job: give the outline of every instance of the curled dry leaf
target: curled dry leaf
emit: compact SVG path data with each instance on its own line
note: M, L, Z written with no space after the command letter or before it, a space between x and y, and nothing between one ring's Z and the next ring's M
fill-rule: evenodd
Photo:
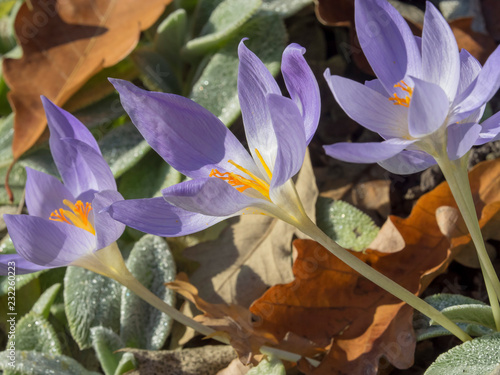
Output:
M33 0L30 7L25 2L19 10L14 25L16 36L23 51L23 57L19 59L4 59L3 64L4 77L11 90L8 97L15 114L13 142L12 146L14 158L17 159L35 143L44 131L46 122L39 95L44 95L61 106L93 75L103 68L113 65L128 55L138 42L140 32L153 24L172 0L65 0Z
M200 310L205 313L202 315L197 315L194 319L222 334L228 337L231 345L237 351L240 361L245 365L258 363L263 357L259 350L263 346L271 346L294 353L301 354L305 356L312 357L320 353L324 352L318 345L302 337L292 334L285 335L278 341L273 333L268 332L260 327L260 322L255 322L255 317L248 309L238 305L232 304L214 304L207 302L199 297L196 287L184 280L184 275L180 274L178 280L165 284L171 289L182 295L186 299L194 304Z
M252 321L253 319L251 312L247 309L238 305L218 304L211 304L199 297L197 289L193 285L186 281L180 280L166 284L168 288L172 289L194 304L200 310L205 314L194 317L196 320L220 333L222 332L229 338L231 345L237 352L241 361L245 364L251 363L254 359L254 355L259 353L259 348L264 345L270 345L279 343L273 335L260 329L255 328Z
M376 374L380 357L384 356L397 368L406 368L412 365L415 340L412 324L412 309L360 275L335 257L320 245L311 240L297 240L293 243L298 253L293 270L296 279L290 284L273 286L258 300L249 309L261 320L260 328L273 333L279 341L288 331L308 339L324 347L334 343L319 367L315 369L302 362L299 368L309 374L319 375L326 374ZM421 276L433 270L441 269L447 261L448 254L446 240L442 237L432 246L421 247L416 244L396 253L386 254L368 249L364 254L354 253L358 257L379 271L416 294L420 293L424 286Z

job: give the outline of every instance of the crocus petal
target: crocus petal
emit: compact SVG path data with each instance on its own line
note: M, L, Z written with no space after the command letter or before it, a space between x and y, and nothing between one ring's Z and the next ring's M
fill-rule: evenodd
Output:
M398 154L405 148L415 141L408 141L392 139L393 140L384 141L379 143L375 142L363 143L338 143L330 145L324 147L326 154L332 157L343 161L355 163L372 163L382 161Z
M334 95L336 100L342 108L352 119L365 127L386 137L402 137L406 135L406 128L407 108L397 105L392 104L389 100L378 92L360 83L338 76L331 76L328 68L324 75L330 88Z
M305 49L297 44L291 44L284 50L282 61L282 71L288 93L300 110L302 115L306 138L306 142L308 145L316 131L319 122L321 99L320 100L319 86L313 73L303 56Z
M478 139L476 141L475 145L482 145L488 142L493 141L500 139L500 112L493 115L486 120L481 124L481 132Z
M5 276L12 272L14 266L15 275L32 273L46 269L47 267L42 266L32 263L28 261L18 254L0 254L0 274Z
M83 192L90 190L94 190L98 191L105 190L117 190L116 182L110 168L107 163L103 158L100 153L96 152L94 148L83 142L75 139L65 138L60 143L67 143L68 154L64 163L64 173L60 170L61 174L66 185L76 187L75 191L71 190L73 195L78 196Z
M94 181L88 181L80 177L88 173L86 163L73 147L69 146L65 140L70 139L77 140L87 145L97 154L102 157L99 148L95 139L86 127L73 116L55 105L46 98L42 97L43 104L45 108L48 123L51 134L49 141L51 151L55 163L63 180L65 185L75 197L84 191L98 188Z
M226 217L236 215L246 208L261 204L264 200L249 197L244 194L239 192L233 187L223 180L216 178L206 178L186 181L167 188L162 191L163 196L165 200L173 205L185 210L211 216L222 216Z
M50 143L51 151L55 159L54 150L60 157L64 156L64 154L60 155L58 145L59 140L63 138L71 138L79 140L89 145L97 152L101 154L99 147L96 140L85 125L82 124L78 119L68 112L60 108L44 96L42 96L41 99L44 107L51 136L50 137Z
M112 218L140 231L163 237L167 237L187 235L200 231L228 218L225 216L208 216L193 212L183 210L168 203L161 196L156 198L118 201L112 204L107 210Z
M464 99L459 103L459 110L462 112L472 111L481 106L485 103L490 100L493 95L498 91L500 84L500 69L498 69L500 62L500 46L495 49L495 50L489 57L476 79L472 84L472 88L466 92L467 95L462 94L460 97Z
M422 62L423 76L425 80L440 86L443 89L450 101L454 100L457 90L460 74L460 63L459 52L456 40L447 22L438 10L429 2L427 2L424 20L424 25L422 37Z
M30 215L36 216L48 219L53 211L64 207L63 202L66 199L74 203L74 197L66 187L56 178L50 175L32 169L28 167L26 169L27 174L26 191L26 204Z
M46 267L55 267L66 266L95 249L95 236L88 232L75 226L64 223L52 221L33 216L23 215L4 215L4 219L7 225L8 231L14 244L17 253L30 262Z
M372 79L374 80L365 81L364 85L369 88L375 91L376 91L386 98L392 95L392 90L391 93L388 93L379 79ZM326 73L325 76L326 78Z
M241 41L238 48L239 60L238 85L238 94L246 136L250 151L256 160L255 149L258 149L267 164L273 168L277 147L276 140L266 99L267 94L271 93L280 95L281 92L274 78L259 58L245 46L244 41ZM266 172L259 166L262 174Z
M236 138L218 118L202 107L189 99L177 95L145 91L126 81L114 79L109 80L119 92L121 103L135 125L154 150L173 167L182 173L192 178L208 177L212 169L223 171L230 169L231 165L226 162L232 160L250 170L256 172L252 158Z
M435 84L423 81L415 78L414 81L415 85L409 108L408 119L409 134L413 137L422 137L435 131L441 126L448 115L449 109L449 101L447 96L441 87Z
M407 75L421 77L421 56L415 39L407 23L399 13L385 0L355 0L355 21L357 33L363 51L375 73L382 82L386 90L390 93L394 85L400 81Z
M390 172L396 174L404 175L416 173L426 169L436 163L435 159L428 154L422 151L411 151L405 150L400 153L388 159L378 162L379 165Z
M482 68L482 67L478 60L474 57L466 50L462 49L459 54L460 58L460 79L457 91L457 96L456 100L460 98L463 95L461 94L468 95L474 86L470 84L472 84L478 75ZM469 91L465 91L469 88Z
M481 131L481 126L476 123L460 123L456 124L448 125L447 130L448 135L447 138L447 152L450 160L455 160L463 156L467 152L468 152L475 143L478 138Z
M299 171L303 163L306 150L306 136L304 130L303 123L298 109L291 99L275 94L269 94L267 98L271 111L271 115L274 131L276 135L278 146L277 154L274 169L272 173L271 189L282 185Z
M96 233L96 240L97 244L96 249L101 249L108 246L119 238L125 229L125 225L113 219L105 209L115 202L123 200L121 194L116 191L107 190L109 191L102 191L96 194L92 202L92 206L94 214L94 221Z

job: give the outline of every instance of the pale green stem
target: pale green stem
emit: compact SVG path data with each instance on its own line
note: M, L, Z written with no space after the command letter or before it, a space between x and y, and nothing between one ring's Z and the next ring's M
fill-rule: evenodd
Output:
M308 219L304 218L300 223L295 224L300 230L318 242L338 258L353 269L369 280L414 308L433 320L449 331L464 342L473 339L461 329L453 322L436 309L392 280L371 267L340 246Z
M497 331L500 331L500 307L499 303L500 295L500 282L486 250L485 244L483 239L476 212L465 163L466 157L451 162L446 156L442 158L435 158L441 169L464 220L476 248L486 287L496 326Z
M180 323L206 336L209 336L216 340L225 344L230 344L229 340L225 337L216 334L215 330L202 324L187 316L165 302L140 283L130 272L124 263L121 254L115 242L109 246L76 261L72 265L83 267L92 271L113 279L121 284L133 292L149 304L156 308ZM297 362L303 357L300 355L272 347L262 346L261 351L265 353L270 353L283 360L293 362ZM320 362L314 359L306 358L313 366L318 366Z
M212 338L225 344L230 344L229 340L226 337L215 335L216 331L190 318L166 303L137 281L133 275L129 273L129 275L126 275L116 280L132 291L138 296L151 305L185 326L190 327L196 331ZM293 362L297 362L303 357L300 355L279 349L266 346L262 346L260 350L265 353L270 353L283 360ZM318 366L320 362L309 358L305 358L314 366Z

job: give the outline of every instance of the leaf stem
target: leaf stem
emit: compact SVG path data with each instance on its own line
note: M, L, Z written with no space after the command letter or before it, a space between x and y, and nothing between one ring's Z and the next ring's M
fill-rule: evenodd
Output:
M300 230L318 242L338 258L363 276L377 285L435 321L464 342L473 339L461 329L453 322L436 309L415 295L392 280L371 267L339 245L329 237L311 221L307 219L296 225Z
M437 163L441 169L468 229L472 240L476 248L488 295L494 318L497 331L500 331L500 307L499 303L500 295L500 282L492 263L487 253L475 208L466 166L467 155L459 159L452 161L447 157L436 158Z

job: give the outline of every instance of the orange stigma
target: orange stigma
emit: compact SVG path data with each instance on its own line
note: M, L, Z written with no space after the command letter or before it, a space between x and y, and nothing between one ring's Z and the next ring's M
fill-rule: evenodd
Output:
M95 235L95 231L92 225L88 219L88 216L92 208L91 204L87 202L86 204L79 200L74 204L66 199L63 200L63 204L70 208L71 211L62 209L63 208L59 209L52 212L49 219L53 221L64 222L68 224L73 225L79 228L86 230L91 233Z
M394 92L393 96L388 99L393 102L394 105L400 105L405 107L409 107L410 102L413 92L413 88L409 87L404 81L401 81L393 86L396 88L398 87L400 88L407 93L409 94L404 97L405 98L401 98L395 93Z
M237 164L233 160L228 160L228 162L244 173L251 177L247 178L232 172L228 172L222 173L216 169L211 170L209 177L216 177L225 181L235 188L241 193L247 189L251 188L259 192L264 196L269 199L269 190L270 186L267 182L256 176L248 170ZM262 157L259 151L255 149L256 154L263 166L266 173L271 180L272 177L272 173Z

